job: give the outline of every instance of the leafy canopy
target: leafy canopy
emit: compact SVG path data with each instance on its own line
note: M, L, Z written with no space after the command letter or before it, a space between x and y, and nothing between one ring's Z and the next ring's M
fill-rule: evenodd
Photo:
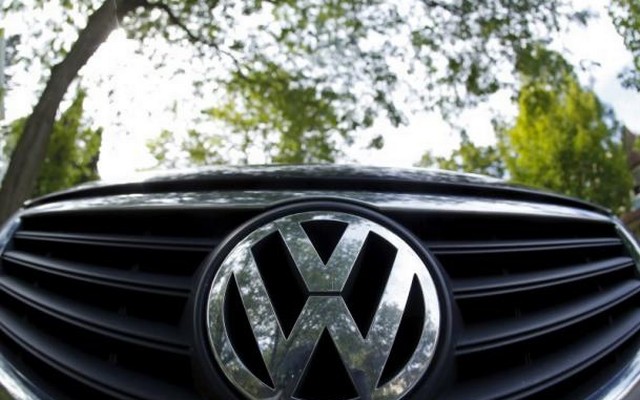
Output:
M459 148L453 151L449 157L435 157L429 152L425 153L420 162L416 165L426 167L436 166L441 169L467 173L476 173L501 178L505 176L506 171L506 166L499 149L497 146L476 146L469 138L467 134L463 132Z
M633 68L624 71L622 75L623 81L628 87L633 87L640 92L640 3L636 0L612 0L610 7L610 14L619 33L623 38L626 46L633 56Z
M606 108L601 104L594 93L581 87L573 75L567 73L563 86L553 87L542 83L533 83L524 87L519 96L519 113L514 126L504 132L507 165L511 178L516 182L541 187L601 204L617 211L623 209L628 205L632 183L620 135L621 131Z
M622 139L622 132L611 111L604 106L593 92L581 86L571 66L557 53L539 47L532 53L532 59L521 65L521 77L522 85L518 97L518 114L513 124L495 122L498 142L496 146L483 147L475 145L463 134L460 147L449 157L434 158L428 152L423 158L421 165L436 165L442 168L464 172L477 172L498 177L506 177L514 182L546 189L598 203L617 211L621 211L628 207L632 185L632 180Z
M120 24L131 38L139 39L140 49L155 65L193 76L194 92L200 99L208 117L244 139L239 140L235 150L246 153L256 146L266 146L267 161L284 162L332 161L338 154L336 146L350 143L357 129L369 127L378 116L384 116L397 126L407 119L400 110L409 103L419 110L438 110L452 117L457 110L474 105L501 89L514 87L517 81L512 78L517 60L524 59L536 44L546 41L568 21L585 22L589 14L575 10L564 0L488 0L480 7L472 0L243 0L104 0L114 2L121 9L136 4L135 11L125 15ZM97 0L79 2L33 0L9 2L8 9L17 13L21 7L60 7L62 17L46 21L47 29L33 29L34 46L25 46L20 58L24 63L38 62L46 68L65 56L85 19L103 3ZM195 125L191 131L216 139L222 132ZM185 62L179 63L173 55L178 48L192 51ZM192 64L203 68L191 71ZM297 113L294 105L301 105Z

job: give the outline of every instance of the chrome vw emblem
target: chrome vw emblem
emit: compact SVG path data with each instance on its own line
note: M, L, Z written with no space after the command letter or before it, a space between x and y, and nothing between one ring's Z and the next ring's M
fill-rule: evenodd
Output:
M249 399L304 399L303 381L317 371L310 366L320 342L329 338L338 354L354 390L350 398L392 400L403 398L423 377L433 357L439 333L440 311L436 289L432 278L422 259L403 239L382 225L357 215L333 211L314 211L288 215L262 225L242 239L225 257L214 277L207 301L207 324L209 340L218 366L230 382ZM408 356L389 373L385 368L392 352L395 339L411 301L421 313L418 326L413 325L414 342ZM380 271L375 269L379 258L388 262L375 305L359 304L360 293L351 293L349 301L345 301L345 293L350 290L352 274L362 276L360 287L368 286L367 273L380 277ZM231 328L238 319L248 321L256 351L267 374L256 373L248 364ZM318 249L305 227L315 223L334 223L343 227L329 253ZM299 311L287 325L279 309L285 307L291 316L289 304L280 300L278 307L273 298L286 299L288 290L304 292L304 300ZM289 287L269 286L270 282L279 282L277 272L289 267L297 278ZM283 258L276 256L277 249L267 246L277 242L281 243L290 265L283 267ZM240 307L229 310L232 296L235 292ZM362 307L373 310L369 318L359 318ZM365 252L373 252L374 256L364 257ZM362 301L372 298L363 294Z

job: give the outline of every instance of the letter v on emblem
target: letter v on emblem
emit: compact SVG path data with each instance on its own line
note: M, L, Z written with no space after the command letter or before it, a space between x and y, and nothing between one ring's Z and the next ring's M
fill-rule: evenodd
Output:
M299 272L303 279L307 288L311 292L338 292L342 291L359 254L370 231L368 224L357 218L350 218L346 215L339 219L332 219L332 215L324 215L325 220L334 220L348 223L347 227L332 253L326 265L325 265L308 236L302 228L301 223L308 221L308 215L298 214L275 222L283 238Z

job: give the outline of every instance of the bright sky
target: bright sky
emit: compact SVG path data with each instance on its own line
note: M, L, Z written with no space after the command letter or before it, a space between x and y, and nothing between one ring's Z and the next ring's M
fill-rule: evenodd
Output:
M189 78L183 74L176 77L163 76L147 59L135 53L137 44L126 39L122 31L116 31L99 50L83 70L83 85L90 92L85 104L88 113L97 125L105 128L99 170L104 179L123 178L137 170L151 167L154 161L147 151L146 143L164 128L174 131L184 130L191 119L197 116L201 108L193 97ZM591 86L602 100L614 109L618 118L633 131L640 132L640 93L623 90L616 75L626 66L630 66L632 60L611 22L606 11L607 0L573 0L581 7L588 6L601 16L592 21L586 29L577 27L555 39L553 46L564 54L575 65L592 62L598 65L580 75L583 84ZM413 166L427 149L436 155L447 155L459 144L459 138L435 112L409 115L409 125L394 129L386 120L379 120L370 130L359 135L355 145L347 150L347 161L371 165L398 166ZM494 109L507 116L513 116L516 108L505 93L495 96L487 105L460 114L460 121L476 144L483 145L494 143L495 139L490 123ZM34 91L28 70L13 79L19 83L12 92L7 102L7 121L28 114L32 103L30 97L20 94ZM378 134L384 134L385 145L382 150L366 150L369 139ZM173 55L175 62L189 60L189 53L177 50ZM131 104L131 107L111 107L108 99L111 91L111 101L118 104ZM177 107L177 114L166 112L173 106ZM255 157L252 162L261 162L260 157ZM199 69L190 63L191 71Z

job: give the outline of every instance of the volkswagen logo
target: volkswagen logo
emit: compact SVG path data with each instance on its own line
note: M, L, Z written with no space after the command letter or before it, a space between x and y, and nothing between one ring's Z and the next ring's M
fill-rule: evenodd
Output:
M293 208L287 213L276 213L236 235L235 240L218 259L219 264L207 288L204 307L206 322L205 335L217 368L237 391L249 399L289 399L328 398L393 400L404 398L426 375L437 348L442 315L436 285L424 258L383 220L369 217L370 213L349 212L341 210L302 210Z

